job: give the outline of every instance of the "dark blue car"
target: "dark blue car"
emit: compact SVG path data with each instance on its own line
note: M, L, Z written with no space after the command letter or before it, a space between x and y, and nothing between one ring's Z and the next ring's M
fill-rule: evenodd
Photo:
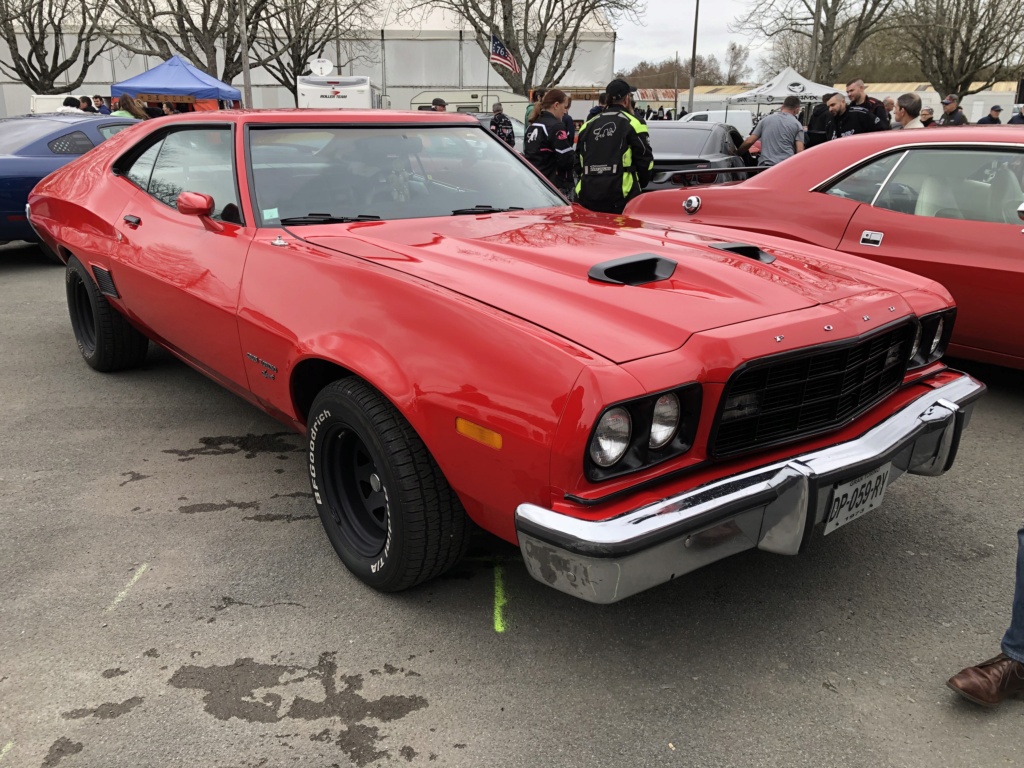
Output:
M0 243L13 240L39 241L25 217L25 208L29 192L43 178L137 121L130 118L86 114L55 113L29 115L0 119Z

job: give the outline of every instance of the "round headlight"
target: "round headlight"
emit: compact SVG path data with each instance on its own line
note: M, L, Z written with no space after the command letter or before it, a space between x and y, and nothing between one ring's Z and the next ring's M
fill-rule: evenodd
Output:
M652 449L660 449L670 442L675 435L679 425L680 415L680 408L679 401L676 395L672 393L667 393L658 398L654 408L649 446Z
M590 456L594 463L601 467L610 467L622 458L629 446L631 433L631 420L628 411L621 407L616 407L607 411L601 418L594 433L589 450Z
M944 322L942 318L939 318L931 343L929 353L929 358L931 358L936 352L940 344L944 329Z
M912 360L917 357L922 339L922 328L920 323L918 322L916 326L916 331L910 354L910 359Z

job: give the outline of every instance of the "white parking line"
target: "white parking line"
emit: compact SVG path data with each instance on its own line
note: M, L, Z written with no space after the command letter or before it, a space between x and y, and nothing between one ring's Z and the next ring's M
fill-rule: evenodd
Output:
M111 604L106 610L106 612L113 611L120 602L123 601L132 587L139 579L148 568L148 563L143 563L138 569L122 591L115 598Z

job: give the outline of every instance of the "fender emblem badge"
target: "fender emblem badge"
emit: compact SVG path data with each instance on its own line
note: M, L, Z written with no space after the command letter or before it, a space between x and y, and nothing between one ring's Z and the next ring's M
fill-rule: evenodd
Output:
M864 321L870 321L870 316L866 315L864 315L863 318Z
M778 343L783 341L785 337L784 335L778 335L774 337L774 341Z
M825 325L824 328L825 331L830 332L833 330L833 326L831 325Z

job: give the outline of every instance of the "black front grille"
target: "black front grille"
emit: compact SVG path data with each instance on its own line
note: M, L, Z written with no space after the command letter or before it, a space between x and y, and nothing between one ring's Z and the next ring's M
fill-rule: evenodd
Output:
M818 434L842 426L857 417L899 387L905 374L916 329L915 322L907 322L858 339L753 361L735 372L725 387L709 447L709 455L721 458Z

